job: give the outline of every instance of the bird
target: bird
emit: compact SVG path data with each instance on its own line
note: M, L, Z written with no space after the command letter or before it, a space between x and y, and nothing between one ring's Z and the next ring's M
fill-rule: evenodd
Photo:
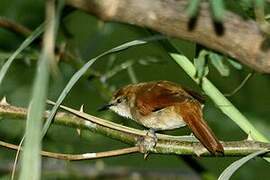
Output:
M224 150L222 145L217 138L206 122L203 117L203 108L204 98L198 93L176 83L163 80L158 81L152 81L126 85L115 92L108 104L104 105L100 110L106 110L110 109L119 115L133 120L147 128L155 132L165 130L170 130L188 126L194 135L210 153L216 155L223 154Z

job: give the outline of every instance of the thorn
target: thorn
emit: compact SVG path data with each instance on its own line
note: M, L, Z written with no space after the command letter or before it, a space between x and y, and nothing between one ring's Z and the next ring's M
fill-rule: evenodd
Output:
M147 158L149 155L148 151L147 153L144 154L144 160L147 160Z
M246 140L249 141L253 141L252 134L251 136L251 131L249 131L248 136Z
M81 136L81 129L79 128L76 129L78 135Z
M198 151L194 151L194 152L197 156L198 157L202 156L200 155L203 154L202 152Z
M50 113L50 110L45 110L45 113L48 114Z
M78 135L81 136L81 128L77 128L76 130ZM84 112L84 105L83 103L80 107L80 111L79 109L80 112Z
M84 112L84 104L82 104L79 111L82 112Z
M194 145L193 148L194 153L199 157L204 153L209 151L200 144L197 145Z
M5 96L1 99L0 104L1 105L10 105L7 101Z

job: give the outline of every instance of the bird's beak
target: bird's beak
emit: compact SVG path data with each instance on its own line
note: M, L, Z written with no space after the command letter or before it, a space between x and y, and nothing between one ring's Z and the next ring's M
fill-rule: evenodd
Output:
M103 111L108 110L111 106L115 105L111 103L112 104L106 104L99 108L98 111Z

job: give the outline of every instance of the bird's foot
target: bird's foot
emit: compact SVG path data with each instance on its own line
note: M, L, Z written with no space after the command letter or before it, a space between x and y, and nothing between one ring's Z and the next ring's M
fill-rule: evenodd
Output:
M156 135L154 130L152 129L150 129L146 134L146 136L140 137L137 141L137 145L140 149L140 152L144 153L144 158L145 160L148 156L150 151L152 151L155 147L157 143L158 139Z
M150 138L149 142L150 141L152 142L148 144L151 144L151 147L154 148L155 148L156 145L158 140L157 136L154 129L149 129L149 130L146 135L146 137L149 137Z

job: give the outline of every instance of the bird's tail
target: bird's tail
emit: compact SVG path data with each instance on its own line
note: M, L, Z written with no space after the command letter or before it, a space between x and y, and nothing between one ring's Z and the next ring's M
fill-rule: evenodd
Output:
M195 104L192 102L188 103L184 103L179 109L181 115L184 120L188 126L192 131L196 138L200 139L199 140L205 147L209 151L213 154L217 155L220 154L224 154L224 150L222 145L216 137L213 132L204 120L202 115L202 111L200 105Z

